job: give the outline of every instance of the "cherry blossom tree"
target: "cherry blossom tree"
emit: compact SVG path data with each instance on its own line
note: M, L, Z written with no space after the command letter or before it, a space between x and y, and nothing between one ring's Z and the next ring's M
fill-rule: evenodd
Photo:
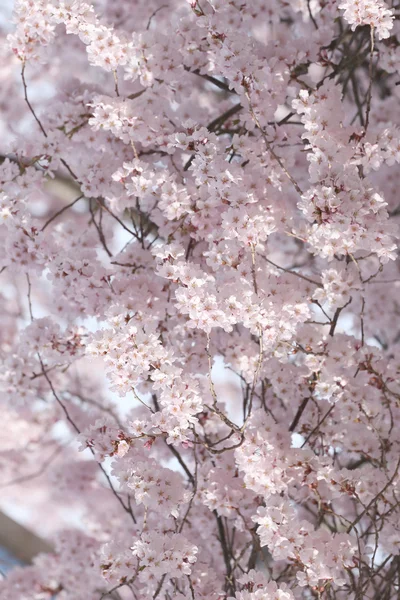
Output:
M44 519L58 505L74 507L79 517L50 536L53 552L39 554L31 565L15 569L0 581L1 600L190 600L395 599L400 597L400 279L397 244L400 209L400 86L400 5L392 0L95 0L92 5L79 0L15 0L12 23L3 23L1 55L0 277L1 494L13 487L22 501L40 485L46 492Z

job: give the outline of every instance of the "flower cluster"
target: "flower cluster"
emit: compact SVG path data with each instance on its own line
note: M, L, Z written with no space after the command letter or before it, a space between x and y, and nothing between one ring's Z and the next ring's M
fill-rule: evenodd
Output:
M1 511L16 508L48 542L30 566L16 569L0 579L0 597L5 600L126 600L349 600L398 599L400 447L399 200L400 129L398 76L400 69L398 6L379 0L239 0L134 0L15 0L12 19L0 18L0 128L0 393L4 435L0 435Z
M185 576L191 574L192 565L196 562L197 547L190 543L184 536L179 534L164 535L153 533L145 533L133 544L132 551L134 556L139 558L141 569L139 578L146 581L157 581L160 576L167 575L170 577L179 579Z
M393 13L389 8L385 2L373 0L360 0L356 2L346 0L339 5L340 9L344 10L344 17L354 31L357 26L368 25L377 32L379 39L385 39L390 37L390 31L393 27Z

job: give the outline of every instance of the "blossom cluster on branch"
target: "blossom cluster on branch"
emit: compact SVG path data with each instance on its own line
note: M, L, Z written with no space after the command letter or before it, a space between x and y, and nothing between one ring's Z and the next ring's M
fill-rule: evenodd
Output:
M97 0L15 0L12 21L2 24L0 182L0 393L4 434L0 435L0 489L5 500L12 489L23 506L30 494L40 494L50 515L56 505L73 511L74 517L53 526L52 551L0 578L0 600L301 600L392 600L400 596L400 278L398 257L400 160L400 44L399 5L393 0Z

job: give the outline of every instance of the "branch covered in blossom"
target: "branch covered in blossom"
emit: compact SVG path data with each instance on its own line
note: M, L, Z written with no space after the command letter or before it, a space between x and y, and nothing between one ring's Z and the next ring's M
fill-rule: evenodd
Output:
M398 110L400 59L399 5L379 0L246 0L227 2L220 0L97 0L91 5L79 0L15 0L12 22L2 29L2 135L0 153L1 398L4 435L0 437L1 489L5 505L17 496L21 507L37 496L50 516L60 507L71 516L48 525L52 553L37 555L32 565L14 569L0 581L0 597L6 600L156 600L362 600L395 600L400 594L399 460L400 442L399 203L400 121Z

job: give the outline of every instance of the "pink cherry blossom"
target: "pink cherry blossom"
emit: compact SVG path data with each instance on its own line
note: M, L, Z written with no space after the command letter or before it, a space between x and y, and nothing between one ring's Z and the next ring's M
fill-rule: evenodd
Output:
M246 0L227 2L220 0L95 0L14 0L12 16L0 14L1 144L0 177L0 384L3 427L0 437L0 510L13 510L49 544L31 563L0 574L1 600L309 600L394 600L398 597L400 448L399 203L400 119L398 110L400 69L399 5L381 0Z

